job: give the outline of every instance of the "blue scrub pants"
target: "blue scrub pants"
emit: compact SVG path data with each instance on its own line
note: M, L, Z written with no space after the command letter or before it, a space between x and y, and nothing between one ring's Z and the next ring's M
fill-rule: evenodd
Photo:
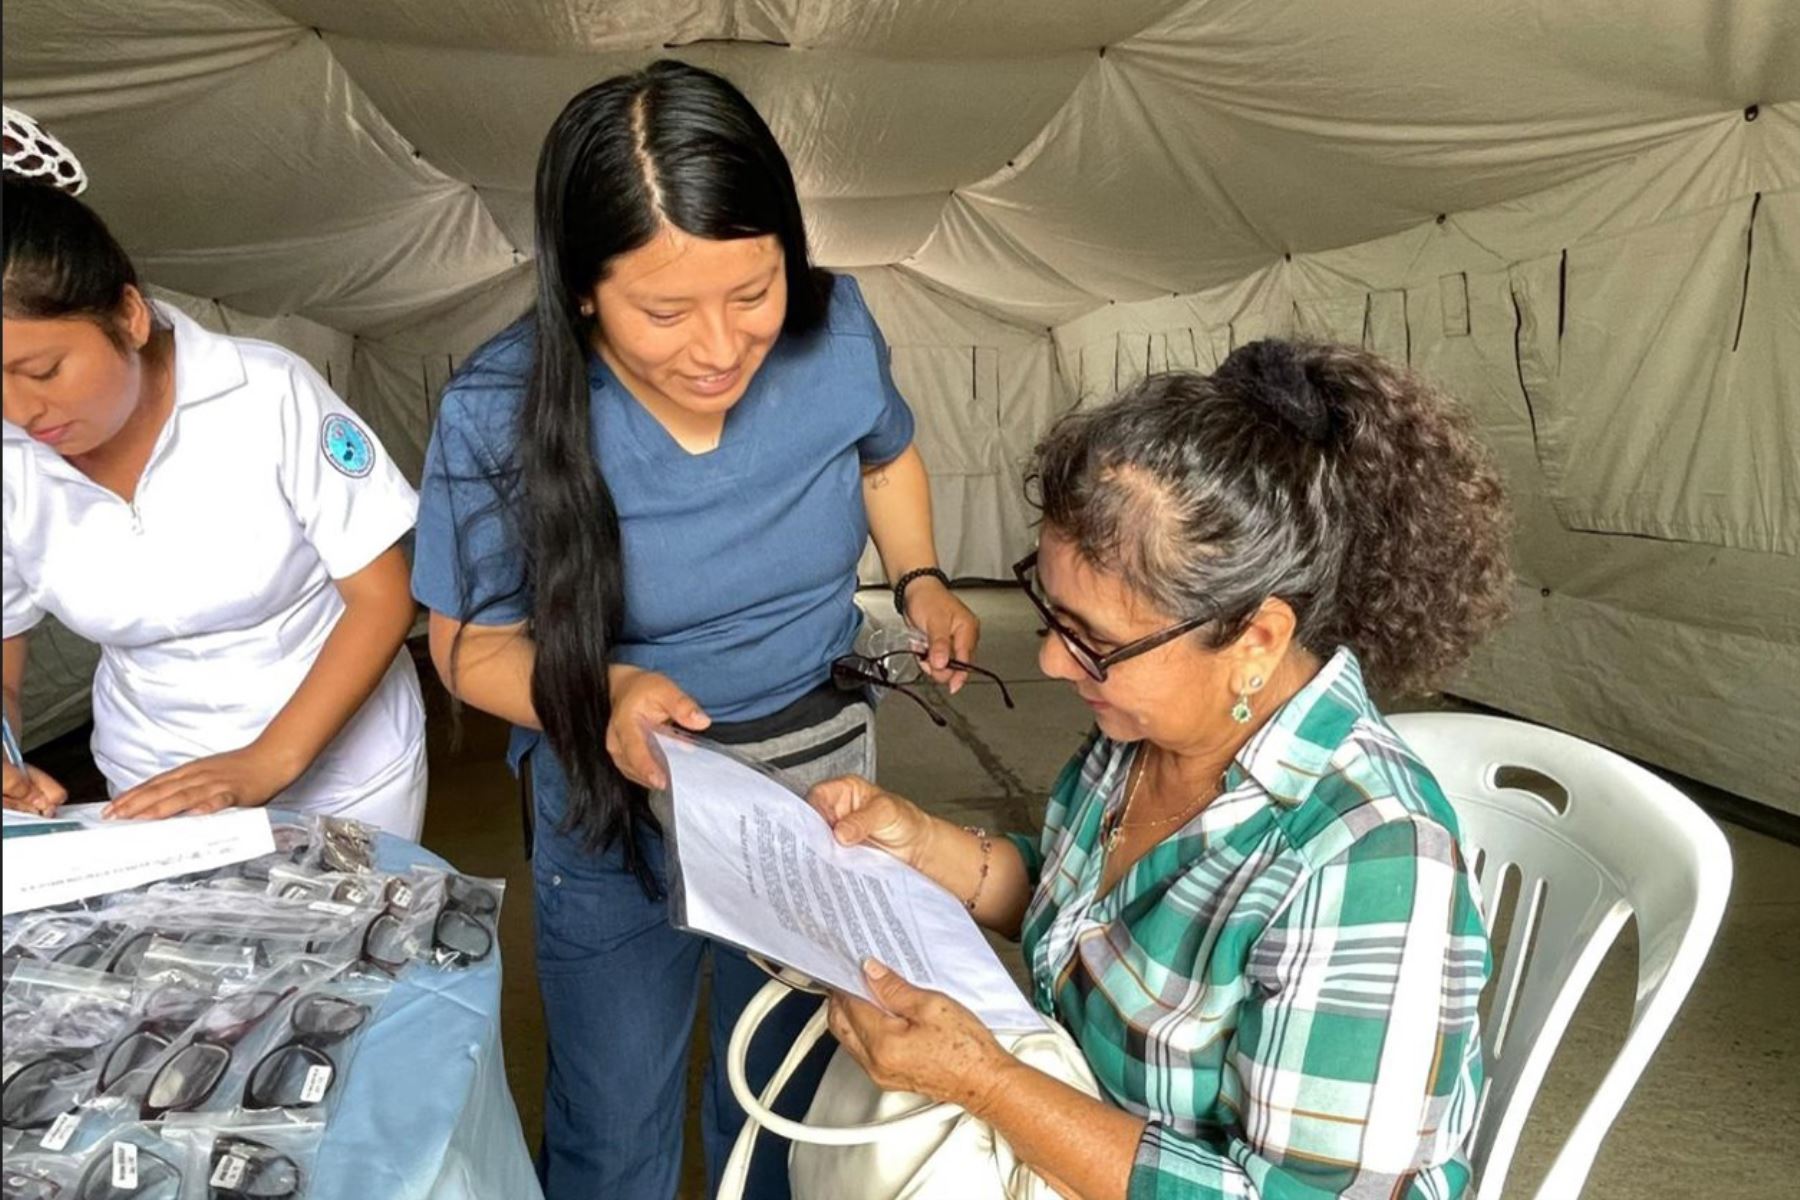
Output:
M569 839L545 828L539 815L533 859L538 972L546 1020L548 1047L544 1141L538 1165L547 1200L673 1200L679 1183L689 1055L703 957L710 954L713 968L709 1025L712 1053L704 1078L701 1120L710 1197L744 1118L726 1079L724 1050L740 1012L768 977L736 949L673 928L665 900L650 900L624 867L618 846L599 856L571 854ZM821 1001L798 993L788 998L761 1028L749 1054L749 1082L760 1091ZM759 1140L746 1195L749 1200L783 1200L787 1195L787 1141L766 1132ZM874 774L873 735L866 725L862 737L788 773L805 784L842 773ZM785 1089L777 1112L802 1117L836 1044L826 1036ZM663 838L646 833L641 844L659 879L665 878ZM753 757L779 761L782 745L760 742ZM808 730L774 742L805 744ZM870 716L859 704L845 713Z

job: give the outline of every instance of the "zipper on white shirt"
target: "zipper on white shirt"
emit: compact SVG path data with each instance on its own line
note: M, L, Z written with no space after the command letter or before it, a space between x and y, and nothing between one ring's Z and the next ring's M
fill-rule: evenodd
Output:
M133 534L140 536L145 532L140 503L150 477L152 469L164 455L173 436L173 427L177 414L172 410L139 476L131 499L127 500L111 489L95 481L59 455L49 452L50 467L71 481L98 490L111 499L127 508Z

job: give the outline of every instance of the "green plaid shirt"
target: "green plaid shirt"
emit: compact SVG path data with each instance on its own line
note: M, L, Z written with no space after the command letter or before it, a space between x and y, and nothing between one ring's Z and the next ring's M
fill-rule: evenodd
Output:
M1461 1195L1470 1176L1461 1152L1473 1122L1483 1074L1476 1007L1492 961L1474 886L1456 841L1456 819L1435 780L1374 711L1354 655L1343 650L1246 745L1227 772L1225 793L1132 866L1105 898L1095 899L1104 868L1102 820L1119 803L1137 747L1093 734L1056 783L1041 840L1015 836L1037 886L1022 934L1036 1005L1072 1031L1109 1098L1148 1121L1130 1176L1130 1200L1203 1200L1214 1197L1308 1200L1346 1196L1445 1200Z

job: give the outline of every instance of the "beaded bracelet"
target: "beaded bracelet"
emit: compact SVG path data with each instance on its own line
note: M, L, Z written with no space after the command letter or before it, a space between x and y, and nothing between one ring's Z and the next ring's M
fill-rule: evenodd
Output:
M979 876L974 892L964 903L967 910L972 914L975 910L990 870L992 841L988 833L984 828L973 826L963 826L964 830L978 838L982 857Z
M905 594L909 585L917 579L925 577L932 577L944 584L947 589L950 585L950 580L942 570L936 567L924 567L905 572L894 586L893 592L897 614L905 620Z

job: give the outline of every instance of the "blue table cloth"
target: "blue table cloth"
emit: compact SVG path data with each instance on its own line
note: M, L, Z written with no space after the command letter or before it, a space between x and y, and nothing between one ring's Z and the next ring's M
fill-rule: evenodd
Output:
M442 970L422 964L409 968L390 991L363 1039L344 1081L344 1090L321 1144L309 1200L543 1200L506 1080L500 1030L501 961L497 940L494 954L463 970ZM376 845L377 867L398 872L417 865L450 866L418 844L381 834Z

